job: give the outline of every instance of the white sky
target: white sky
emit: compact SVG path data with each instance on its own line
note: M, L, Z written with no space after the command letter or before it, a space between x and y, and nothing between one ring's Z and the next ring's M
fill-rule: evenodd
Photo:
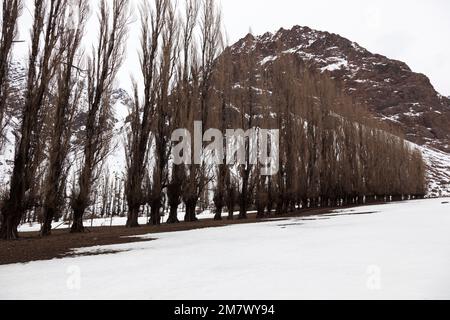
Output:
M358 43L373 53L378 53L406 62L414 71L426 74L439 93L449 96L450 90L450 0L373 0L369 1L345 0L221 0L226 28L230 44L245 36L251 29L256 36L269 31L273 32L282 27L289 28L295 25L307 26L314 29L336 33ZM128 59L120 74L120 83L127 90L131 73L137 73L138 65L136 52L139 30L132 26L128 48ZM23 22L30 22L30 12L25 9ZM97 33L91 31L96 28L88 28L87 39ZM21 30L29 23L21 23ZM141 0L129 0L134 4ZM177 0L180 4L185 0Z

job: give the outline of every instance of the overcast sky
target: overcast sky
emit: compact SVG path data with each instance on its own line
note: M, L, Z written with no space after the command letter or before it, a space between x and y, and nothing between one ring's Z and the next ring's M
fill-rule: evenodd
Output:
M450 96L450 1L444 0L339 0L222 0L224 18L231 43L237 40L251 30L257 35L278 30L280 27L289 28L295 25L307 26L314 29L336 33L360 44L371 52L378 53L406 62L414 71L426 74L439 93Z

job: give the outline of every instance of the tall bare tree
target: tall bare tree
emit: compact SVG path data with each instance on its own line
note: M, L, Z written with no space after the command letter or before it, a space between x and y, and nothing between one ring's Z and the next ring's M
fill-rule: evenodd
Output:
M240 121L241 128L245 131L253 129L255 124L254 121L256 114L255 107L257 103L257 91L256 93L257 83L256 75L258 71L256 59L254 51L250 51L243 56L238 66L241 72L243 78L241 82L242 89L238 95L235 101L240 110ZM245 164L239 165L240 185L239 202L240 210L238 218L241 219L247 219L247 211L252 201L251 197L252 191L251 177L253 166L250 162L250 149L252 136L244 140L245 158ZM253 40L254 38L250 35Z
M98 40L93 50L92 55L88 62L87 79L87 102L88 106L83 141L83 158L77 186L74 191L72 202L73 216L72 233L84 232L83 216L90 202L92 187L99 176L102 163L110 152L111 133L109 120L111 116L111 96L114 82L117 72L123 61L128 22L129 4L128 0L113 0L111 7L108 1L102 0L99 9L99 31Z
M191 76L189 96L186 102L189 116L185 118L202 122L201 135L203 137L210 123L210 111L212 104L211 98L212 98L214 79L213 75L216 68L217 59L221 49L223 40L222 35L221 12L215 0L203 0L200 5L199 15L200 19L199 54L195 49L191 51L192 55L191 70ZM196 159L196 152L194 149L193 156L193 164L187 167L183 199L186 205L185 221L196 221L196 211L198 200L213 179L212 170L213 169L205 154L201 154L201 159ZM193 124L190 124L187 127L194 133Z
M229 119L228 113L229 114L231 106L231 101L232 81L231 76L232 72L231 55L229 48L225 49L220 58L218 63L214 81L217 93L216 92L215 114L212 121L211 121L214 126L224 132L228 129ZM215 213L214 220L222 220L222 211L226 204L225 190L226 186L226 180L229 168L227 164L219 165L215 173L216 177L216 181L213 200L215 208ZM226 159L228 149L227 151L225 147L224 158Z
M196 54L195 31L198 22L199 8L199 0L187 0L182 21L180 21L179 44L179 57L176 69L176 83L172 95L173 100L172 107L172 128L192 128L193 114L194 93L197 94L198 90L193 91L195 83L191 81L197 74L197 67ZM183 200L186 200L187 190L190 192L191 188L187 188L188 166L172 164L169 183L167 189L168 202L170 209L167 223L178 223L178 209Z
M89 8L87 0L77 0L75 4L69 8L69 19L66 23L60 46L65 48L61 63L58 68L56 78L57 91L55 96L55 100L53 104L54 110L51 110L50 127L51 133L49 145L49 151L48 168L46 182L44 186L43 221L41 232L42 237L51 234L51 223L59 207L60 196L65 188L65 183L69 168L67 159L70 149L72 134L73 121L80 99L83 88L82 82L78 78L82 76L79 69L80 62L82 55L80 51L80 47L88 15Z
M19 139L14 161L14 166L11 181L10 194L2 211L3 219L0 233L0 237L4 239L13 239L18 238L17 228L24 213L24 205L26 192L28 192L33 178L33 159L38 153L33 142L38 140L37 134L40 121L41 111L47 92L48 84L55 74L55 68L60 62L62 51L57 49L63 29L64 16L67 0L34 0L34 20L31 35L31 48L29 58L26 92L22 109L22 120Z
M140 207L145 204L143 180L148 162L149 147L150 143L152 124L152 118L155 114L160 80L158 67L161 36L165 26L168 4L168 0L155 0L155 4L153 9L147 2L141 9L141 52L140 61L143 80L143 100L141 103L137 85L135 83L135 98L133 110L131 112L131 127L128 135L127 156L127 168L126 193L128 205L128 212L127 227L139 227L138 220Z
M160 211L164 199L163 190L168 187L169 177L169 164L171 140L172 126L171 112L173 109L171 105L174 101L170 96L173 92L172 87L178 54L178 27L174 9L169 3L168 5L165 19L166 23L162 31L162 45L159 66L159 86L153 125L154 145L153 160L154 164L152 177L149 203L151 207L151 222L154 226L160 224Z

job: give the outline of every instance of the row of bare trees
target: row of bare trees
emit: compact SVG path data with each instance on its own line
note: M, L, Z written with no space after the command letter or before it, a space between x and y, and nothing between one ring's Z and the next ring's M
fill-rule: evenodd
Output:
M365 107L343 94L338 84L326 74L320 74L308 68L300 58L280 52L275 62L261 66L252 50L255 40L249 35L244 52L238 59L227 58L225 53L222 62L225 66L231 65L231 70L222 74L222 78L231 72L231 84L239 83L239 87L233 90L229 104L242 112L234 122L246 129L254 127L272 127L280 130L279 152L280 164L277 174L268 177L261 175L261 168L248 163L237 168L237 175L226 185L236 190L227 189L230 217L235 205L239 206L239 218L245 218L248 208L256 209L260 218L274 210L279 214L291 212L295 209L316 206L337 206L369 202L377 200L384 201L423 197L426 192L425 168L421 153L404 141L400 132L377 120L366 111ZM220 219L223 201L216 201L216 218ZM224 195L220 192L223 181L218 183L215 198L223 199ZM218 182L225 178L219 174Z
M77 182L73 187L71 205L74 214L72 230L76 232L83 231L82 220L84 212L90 204L91 189L101 170L102 163L108 154L111 136L110 123L110 98L116 73L122 62L129 10L127 0L101 1L98 10L98 37L92 48L92 52L86 56L82 42L90 12L89 1L85 0L33 0L33 24L30 37L30 50L28 61L27 77L23 101L18 107L22 116L16 143L16 149L9 193L2 206L2 221L0 237L6 239L14 239L18 237L17 228L25 212L35 207L37 201L43 210L42 236L50 234L52 221L62 207L65 200L66 183L71 164L69 154L73 153L73 131L75 118L81 118L85 129L78 141L81 151L79 170ZM2 64L2 69L8 69L8 52L11 48L10 36L14 38L15 32L11 25L17 26L18 13L12 18L7 11L5 20L5 11L10 7L16 8L20 12L21 3L17 1L4 1L4 17L2 29L2 55L6 56L6 62ZM8 101L8 96L2 92L2 97L6 95L5 106L18 101ZM2 88L9 86L6 79Z
M233 219L235 208L239 209L239 219L246 219L248 211L256 209L260 217L274 209L280 214L300 207L341 205L376 200L401 199L405 197L422 197L425 193L425 169L420 153L410 148L398 132L373 119L363 107L342 94L337 84L326 75L321 75L307 68L300 60L281 54L271 67L262 67L254 50L252 36L248 37L248 48L235 55L230 47L222 50L223 40L220 25L221 18L214 1L205 1L201 5L196 1L188 1L182 20L177 20L169 2L157 1L156 9L149 19L154 42L148 41L148 17L144 15L143 24L142 56L145 94L141 108L136 102L129 142L128 197L133 197L133 209L129 211L128 226L137 226L138 217L144 205L151 206L151 224L160 224L161 206L168 205L170 209L168 223L178 223L178 213L181 203L185 208L184 221L196 221L196 209L201 209L204 203L213 204L217 220L221 220L224 207L228 208L228 218ZM242 165L216 165L207 153L198 160L197 145L192 146L191 165L174 165L170 160L170 133L177 128L186 128L188 132L203 136L210 127L222 130L240 128L244 130L268 127L280 129L280 170L276 175L269 177L261 175L261 166L250 163L250 140L245 142L246 163ZM137 137L143 133L144 138L139 145ZM202 123L202 128L195 127L195 121ZM135 101L140 101L136 90ZM198 42L194 41L197 29ZM161 48L156 51L158 41Z
M143 97L139 95L138 85L135 85L135 99L134 108L131 114L131 124L128 136L127 151L128 166L127 171L127 195L129 210L127 226L132 227L138 226L138 218L141 206L148 204L151 208L151 223L159 224L164 191L167 190L167 196L171 210L169 222L178 222L177 209L182 200L186 206L185 221L195 221L198 200L211 178L208 174L209 169L205 159L201 159L202 163L183 166L171 166L170 156L171 152L171 132L177 128L185 128L194 133L194 121L200 121L204 124L208 123L209 113L213 110L210 97L215 88L213 76L215 68L215 62L222 48L221 18L217 4L212 0L197 1L193 0L186 1L182 17L176 14L176 9L170 1L156 0L154 8L144 7L141 11L142 36L141 41L141 62L143 82ZM203 136L206 126L198 132Z
M327 76L310 70L298 59L282 54L270 64L261 64L258 56L252 49L254 39L250 34L238 54L225 46L219 5L213 0L187 0L179 7L171 0L144 1L139 10L140 36L140 74L135 75L133 96L126 124L124 176L110 181L104 166L112 148L113 132L112 96L116 75L123 62L130 11L128 0L101 0L98 9L98 34L92 48L86 52L83 41L90 10L89 0L34 0L34 16L24 98L19 103L8 96L8 62L22 5L20 1L4 0L0 51L0 119L3 127L5 110L15 102L22 115L9 191L1 207L1 239L18 238L17 228L27 213L42 210L42 236L50 235L53 221L62 217L70 218L72 232L84 232L83 220L95 216L127 214L127 227L139 227L138 218L150 209L149 224L160 225L163 208L169 208L168 223L178 223L180 206L185 208L184 221L197 221L196 210L214 207L215 219L220 220L226 208L230 219L234 219L234 210L239 209L239 219L246 219L249 211L256 210L260 218L274 211L279 214L311 206L336 206L372 200L423 196L425 192L424 166L420 153L412 150L397 133L374 120L361 106L342 94L337 84ZM279 148L280 168L273 176L261 175L263 167L250 161L250 140L244 142L246 163L233 165L218 164L213 161L217 154L202 152L204 145L193 145L190 164L175 164L171 156L174 146L171 133L181 128L202 138L210 127L224 132L228 129L270 128L279 130ZM230 157L229 148L225 148L220 160ZM85 215L91 207L91 216Z

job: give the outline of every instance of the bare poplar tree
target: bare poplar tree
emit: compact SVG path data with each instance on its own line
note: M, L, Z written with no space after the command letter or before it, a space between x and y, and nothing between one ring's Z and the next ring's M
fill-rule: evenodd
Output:
M102 163L110 152L111 133L109 120L111 116L111 95L115 78L118 70L122 63L127 32L128 16L129 11L128 0L113 0L111 7L106 0L102 0L99 9L99 30L98 41L93 49L92 56L88 61L87 80L87 102L88 106L83 141L83 158L77 186L74 191L71 205L73 210L73 221L71 232L76 233L84 231L83 218L86 209L90 204L92 187L99 176Z
M185 7L184 18L181 23L180 38L180 55L177 67L176 85L173 94L174 102L172 106L172 123L173 128L192 127L193 117L193 108L192 104L194 99L193 94L193 83L191 82L193 74L197 72L196 67L195 55L196 53L195 36L194 32L197 25L197 21L199 12L199 0L188 0ZM168 200L170 209L169 216L167 223L178 223L178 208L184 198L186 200L186 189L188 170L188 166L180 165L172 165L171 175L167 190Z
M154 164L152 177L149 203L151 207L151 222L154 226L160 224L160 211L164 199L163 190L168 186L169 174L169 160L171 149L172 120L170 115L171 113L171 101L170 96L173 92L172 85L178 54L178 27L174 8L168 3L165 20L166 22L162 31L162 45L159 66L159 85L157 95L156 107L153 124L154 145L153 160Z
M241 128L245 131L253 129L254 125L255 111L255 106L257 102L256 92L257 84L256 74L258 73L256 59L253 50L245 55L239 65L243 76L242 85L242 89L236 101L236 104L240 109L241 114L240 119ZM253 166L250 162L250 146L252 137L244 140L245 156L246 156L245 163L239 166L240 181L239 206L240 206L239 219L247 219L247 214L248 208L252 201L251 196L253 190L250 182Z
M155 0L155 7L151 8L147 3L141 9L141 51L140 61L143 80L143 89L144 91L142 103L139 95L137 84L135 84L135 93L134 106L131 112L131 127L128 134L127 149L127 177L125 190L128 204L128 212L127 227L139 227L138 220L140 207L145 204L143 180L148 162L149 149L152 125L152 118L155 114L158 95L158 89L160 82L158 69L160 40L165 25L165 21L168 4L168 0Z
M231 54L229 48L226 48L219 59L220 60L218 64L215 79L215 83L217 94L215 110L215 114L212 121L216 128L220 129L224 133L228 127L229 119L228 114L230 110L231 104L232 79L231 78L232 69ZM213 200L215 208L215 213L214 220L222 220L222 211L226 204L225 193L227 173L229 169L227 164L218 165L216 172L216 182L214 190L214 196ZM226 159L227 151L225 148L224 158Z
M67 157L70 150L73 122L83 89L82 82L77 79L81 76L79 67L81 58L80 46L88 16L89 9L87 0L78 0L69 8L68 19L64 27L64 34L62 37L60 47L64 47L64 54L62 58L62 62L58 68L56 78L56 84L57 90L51 116L50 128L51 132L49 148L48 170L44 189L43 218L43 223L41 231L41 236L48 236L51 232L51 223L60 206L58 202L59 196L65 188L65 183L69 166L67 162Z
M214 81L213 75L215 70L218 56L222 47L221 13L217 5L215 0L205 0L201 3L200 12L200 33L199 56L193 49L191 68L190 94L188 112L190 115L187 119L193 119L193 121L201 121L202 125L201 135L203 136L207 129L210 119L209 114L211 107L211 99ZM189 222L193 221L197 221L196 214L197 203L200 197L213 179L211 166L203 153L199 164L188 165L188 168L185 182L183 199L186 205L185 221ZM188 128L193 128L193 124L191 124ZM194 161L196 156L194 150Z
M41 117L41 110L45 100L49 82L53 78L56 66L60 63L61 51L57 49L63 27L65 9L67 4L66 0L34 0L34 20L31 35L31 42L25 98L22 108L22 120L19 139L14 161L14 165L9 196L2 211L3 219L0 234L0 238L7 239L14 239L18 238L17 228L25 211L24 205L26 193L30 190L30 186L33 179L33 160L39 152L35 147L38 137L36 137Z

